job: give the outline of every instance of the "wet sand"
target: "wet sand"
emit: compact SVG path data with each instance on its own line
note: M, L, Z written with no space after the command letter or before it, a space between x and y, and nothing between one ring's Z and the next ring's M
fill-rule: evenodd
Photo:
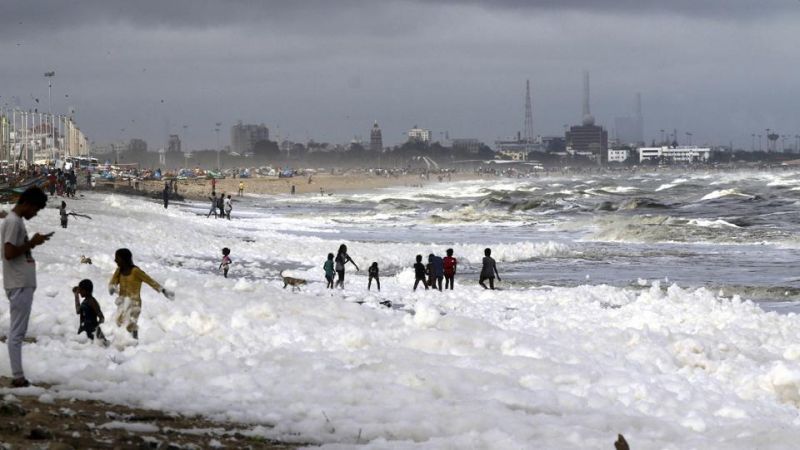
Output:
M431 175L429 179L423 179L418 175L406 175L391 177L363 174L353 174L337 175L322 174L311 177L297 177L285 178L269 177L236 179L230 178L216 180L216 192L237 196L240 181L244 184L244 194L278 195L290 193L293 185L297 194L333 194L341 192L364 191L395 186L417 186L439 183L438 175ZM186 199L205 200L212 192L212 181L208 179L190 179L177 181L178 194ZM139 182L139 190L155 195L163 191L164 181L147 180ZM98 189L126 191L134 188L134 183L125 180L112 183L98 182ZM450 178L451 182L481 178L478 174L467 173L463 174L452 174ZM442 182L447 184L448 178L444 177Z
M0 377L0 448L22 449L43 448L67 450L72 449L216 448L285 450L296 448L301 445L281 443L264 439L253 433L254 425L216 422L198 416L194 417L111 404L97 401L63 398L57 391L57 387L44 385L19 389L6 388L10 382L8 378Z

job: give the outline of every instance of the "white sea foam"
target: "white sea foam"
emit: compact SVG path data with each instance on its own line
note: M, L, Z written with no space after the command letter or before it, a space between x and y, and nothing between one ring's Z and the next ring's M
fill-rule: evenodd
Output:
M93 221L74 219L67 230L58 229L52 240L33 251L39 266L39 283L30 328L38 343L24 347L26 375L34 381L54 384L51 396L104 400L262 425L255 433L271 438L343 448L366 444L368 448L611 448L617 433L623 433L634 448L759 448L792 448L800 437L800 350L797 346L800 316L766 313L750 302L721 298L706 289L690 290L640 279L637 289L585 285L569 288L519 289L502 282L503 291L486 291L466 276L456 276L456 290L445 292L411 291L413 254L445 249L436 243L349 243L351 254L364 266L372 259L401 268L396 276L383 276L381 293L366 290L366 276L349 271L345 291L328 291L320 281L323 257L341 243L333 238L300 236L285 232L285 219L265 217L226 221L209 219L140 199L89 194L86 200L68 202L71 209L93 216ZM123 331L108 323L103 328L116 345L107 350L76 334L77 322L70 290L82 277L94 280L98 299L107 317L114 313L113 301L102 289L114 270L113 250L121 246L132 248L137 265L178 293L173 303L144 287L139 346L114 347L125 341ZM541 257L572 255L574 248L557 243L480 244L467 242L453 247L464 265L479 265L484 246L491 246L502 276L503 263ZM309 264L313 269L295 271L313 281L295 294L276 279L279 267ZM53 230L58 222L58 210L49 207L29 223L29 232ZM231 280L215 272L221 246L232 247ZM0 373L9 373L6 347L0 347ZM8 324L8 302L0 302L0 323ZM94 265L78 264L81 253L93 258ZM387 299L396 305L391 309L378 305ZM306 227L313 229L316 218L309 218ZM245 270L253 277L237 278Z

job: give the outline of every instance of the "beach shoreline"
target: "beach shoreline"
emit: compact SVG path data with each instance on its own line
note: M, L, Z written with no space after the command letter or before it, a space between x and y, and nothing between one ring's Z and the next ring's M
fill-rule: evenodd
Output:
M439 183L446 183L469 180L477 180L485 178L479 173L454 173L449 175L443 175L441 181L436 174L426 177L415 175L388 176L365 174L346 174L342 175L316 174L311 177L301 176L285 178L269 177L216 179L214 193L237 196L240 182L244 184L244 194L273 195L291 195L293 185L297 195L308 194L326 195L349 192L355 192L394 187L419 187ZM160 198L165 182L160 180L146 180L138 181L138 189L135 181L121 180L112 182L99 181L93 190L101 192L106 191ZM206 201L212 192L212 179L193 179L177 180L177 193L180 199Z

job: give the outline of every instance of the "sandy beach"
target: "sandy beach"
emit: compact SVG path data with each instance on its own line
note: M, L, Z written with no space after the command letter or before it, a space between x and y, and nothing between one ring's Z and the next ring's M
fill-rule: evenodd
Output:
M272 195L289 194L294 185L296 194L321 193L327 194L343 192L364 191L395 186L417 186L440 182L437 175L431 175L429 179L424 179L417 175L406 175L392 177L363 174L349 174L339 175L319 174L312 177L296 177L288 178L266 177L237 179L229 178L216 180L216 192L237 195L240 182L244 183L244 194ZM178 194L185 198L198 200L207 198L212 193L212 179L188 179L178 181ZM134 183L125 180L113 182L98 182L97 188L124 191L134 188ZM163 181L148 180L139 182L139 190L155 194L160 193L164 185ZM457 173L443 179L443 183L474 179L478 179L481 175L472 173Z

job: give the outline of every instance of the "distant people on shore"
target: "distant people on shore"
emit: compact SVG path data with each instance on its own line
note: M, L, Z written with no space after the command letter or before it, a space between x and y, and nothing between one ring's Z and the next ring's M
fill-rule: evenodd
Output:
M22 344L26 334L32 307L33 297L37 286L36 273L36 265L31 250L49 240L53 233L42 234L36 233L29 240L24 222L33 218L46 206L47 196L39 187L30 187L21 194L16 204L7 215L0 226L0 238L3 244L0 248L2 255L3 283L9 302L10 322L7 340L8 352L12 374L11 386L15 388L29 386L30 382L25 378L22 363Z
M337 273L338 277L336 285L342 289L344 289L345 273L345 266L348 262L352 263L355 267L358 272L360 270L357 265L347 253L347 247L345 244L341 244L338 251L337 255L335 259L335 269Z
M170 195L170 187L168 182L165 182L165 185L162 194L164 208L167 209L168 207Z
M495 260L491 256L491 249L487 247L484 251L485 255L482 262L482 269L480 274L479 283L484 289L495 289L494 284L495 275L497 275L497 280L501 281L496 265ZM489 282L489 288L484 283L487 279Z
M117 309L115 320L117 325L126 329L134 339L138 339L138 319L140 315L142 306L141 295L141 286L143 282L162 294L169 300L174 300L174 292L164 288L133 263L132 254L128 248L120 248L115 253L115 261L117 268L109 283L109 295L117 295L115 302Z
M239 197L243 196L243 194L245 186L243 182L241 181L240 180L238 187L238 195Z

